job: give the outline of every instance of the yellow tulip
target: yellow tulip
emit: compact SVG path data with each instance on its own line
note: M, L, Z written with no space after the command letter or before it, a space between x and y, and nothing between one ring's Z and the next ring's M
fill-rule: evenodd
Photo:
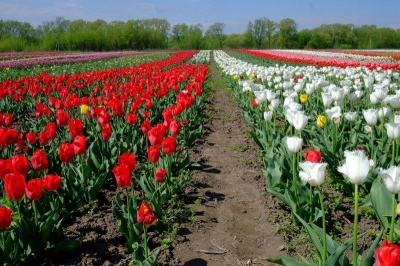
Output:
M84 104L83 103L80 107L81 114L86 115L88 113L89 107L88 105Z
M301 94L300 97L300 102L304 104L305 103L306 103L308 99L308 95L306 94Z
M322 115L319 115L317 118L317 123L318 127L323 128L324 128L325 124L326 124L327 120L326 116Z

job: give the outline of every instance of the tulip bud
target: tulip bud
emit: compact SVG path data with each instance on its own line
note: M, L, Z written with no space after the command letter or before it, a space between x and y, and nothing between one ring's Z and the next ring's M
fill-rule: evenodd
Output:
M81 114L86 115L87 114L89 109L88 105L84 104L83 103L80 107Z
M397 206L396 210L396 214L399 215L400 215L400 202Z

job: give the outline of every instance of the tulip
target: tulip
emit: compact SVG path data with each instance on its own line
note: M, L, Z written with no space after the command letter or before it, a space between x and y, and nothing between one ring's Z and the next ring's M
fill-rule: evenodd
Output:
M117 185L122 188L128 187L130 186L132 181L132 177L131 173L127 165L121 164L123 165L118 165L114 167L112 171L116 179Z
M344 153L345 157L345 163L337 169L338 171L343 174L348 178L351 183L355 184L355 207L354 214L353 237L353 265L357 265L357 237L358 215L358 191L359 185L365 182L369 172L370 168L373 164L373 161L368 159L362 151L347 151L347 149Z
M293 126L296 130L301 131L304 129L308 122L309 117L305 115L301 112L295 112L292 117L292 124Z
M165 154L171 154L175 152L177 143L175 138L173 137L167 137L162 140L162 148Z
M355 121L355 120L357 117L357 112L346 112L348 113L344 113L345 118L349 121L351 122Z
M328 117L334 124L339 124L342 113L341 115L341 108L340 106L336 106L326 110L326 113Z
M395 199L396 194L400 192L400 167L398 166L391 166L390 168L386 170L380 169L379 173L378 171L378 176L380 176L384 182L385 186L390 193L392 193L392 218L389 237L389 241L393 241L394 222L396 214L396 197Z
M150 146L148 149L148 160L153 163L155 163L159 160L160 154L160 150L158 146Z
M388 137L393 140L397 140L400 136L400 123L386 123L385 125L387 132Z
M321 162L322 154L321 152L314 150L308 150L310 151L306 151L305 156L305 160L308 162L318 163Z
M69 163L70 161L71 163L74 158L75 154L74 152L74 148L73 144L71 144L64 142L59 147L59 157L61 162Z
M325 172L327 165L327 163L321 163L311 162L307 161L299 164L300 168L303 170L298 173L301 179L301 180L308 183L312 186L317 186L321 185L324 181L325 177Z
M4 186L7 197L11 200L16 201L22 199L25 194L25 188L26 184L25 182L25 178L22 174L18 174L10 173L4 176Z
M272 111L265 111L263 114L264 119L266 122L270 122L272 119L273 114Z
M366 121L368 125L373 126L377 124L378 118L378 110L371 108L372 109L363 110L363 114L364 118Z
M287 142L287 146L290 152L295 153L296 153L301 149L303 142L304 141L300 138L295 136L291 137L287 137L286 144Z
M83 135L80 135L76 136L72 144L73 146L75 156L76 155L82 155L86 153L86 137Z
M73 119L68 123L68 127L70 132L70 135L71 139L75 139L75 137L82 134L83 132L83 124L81 120L77 119Z
M379 249L375 249L374 251L375 263L376 266L389 266L400 265L400 247L385 240L383 244Z
M11 162L13 168L13 172L17 174L22 174L23 176L27 176L29 170L29 166L27 158L23 155L22 154L18 154L13 156L12 155Z
M10 227L11 225L12 217L12 213L11 209L10 209L5 206L1 206L0 209L0 231L4 230Z
M85 104L83 104L80 106L80 110L81 114L85 115L87 114L89 110L89 106Z
M57 175L53 174L46 174L48 175L44 176L43 181L44 188L49 191L53 191L57 190L61 183L61 177Z
M164 179L166 175L166 170L161 168L159 168L156 170L155 177L155 181L158 183L162 182Z
M42 179L36 178L28 181L25 187L25 192L28 199L33 200L37 200L41 198L43 194L44 190L43 181L41 180Z
M327 120L326 116L322 115L319 115L317 118L317 126L320 128L324 128L325 124L326 124Z
M126 153L121 154L118 158L118 164L121 165L126 165L128 168L130 173L132 173L136 168L136 162L135 155L131 153L126 152Z
M31 163L33 168L37 171L44 171L48 169L49 164L48 162L46 153L42 150L36 150L31 157Z
M308 100L308 95L306 94L301 94L300 97L300 102L303 104L307 102Z
M150 205L147 202L143 201L142 202L137 213L137 221L138 223L146 226L150 226L156 223L158 220L156 216L154 216L154 214L152 210Z

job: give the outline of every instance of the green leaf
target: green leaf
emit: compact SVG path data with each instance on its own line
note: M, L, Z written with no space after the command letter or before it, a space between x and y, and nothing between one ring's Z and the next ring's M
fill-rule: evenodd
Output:
M362 266L368 266L373 264L373 260L374 250L379 243L383 235L384 231L384 229L382 229L380 233L376 238L372 244L364 260L361 265Z
M318 252L321 258L324 251L323 244L322 246L321 240L316 233L307 222L302 219L296 212L293 212L293 213L296 217L303 225L306 229L314 245Z
M376 178L372 185L371 189L370 194L372 205L380 223L385 227L383 228L388 228L389 224L388 219L387 217L391 217L391 205L392 199L391 194L386 188L381 181L381 178Z

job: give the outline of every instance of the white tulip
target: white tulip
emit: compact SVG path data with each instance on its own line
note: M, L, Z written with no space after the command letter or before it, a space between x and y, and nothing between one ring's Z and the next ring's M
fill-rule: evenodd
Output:
M355 121L355 120L357 117L357 112L346 112L348 113L344 113L345 118L349 121Z
M309 117L305 115L301 112L295 112L293 115L292 120L292 124L296 130L301 131L304 129L308 122Z
M273 114L271 111L266 111L263 113L264 119L265 121L270 122L272 118Z
M399 138L400 136L400 123L386 123L385 125L387 132L388 137L391 139L395 140Z
M329 119L336 124L339 124L342 113L341 115L341 108L340 106L336 106L326 110L326 113Z
M321 93L324 107L328 107L332 104L333 100L332 96L328 93Z
M390 193L396 194L400 192L400 167L398 166L391 166L389 169L385 170L380 169L378 173L379 176L383 179L385 186Z
M317 186L321 185L324 181L325 177L325 173L327 165L327 163L319 163L307 162L303 162L299 164L299 167L303 170L299 172L299 176L301 180L308 183L312 186Z
M352 184L362 184L365 182L371 167L374 164L372 160L369 160L365 154L361 150L353 151L347 151L347 149L344 153L345 157L345 162L342 166L338 167L338 171L346 176Z
M377 124L378 118L378 110L371 108L372 109L363 110L363 115L368 125L373 126Z
M292 137L287 137L286 143L288 148L290 152L295 153L297 153L300 149L302 146L303 140L301 138L294 136Z

